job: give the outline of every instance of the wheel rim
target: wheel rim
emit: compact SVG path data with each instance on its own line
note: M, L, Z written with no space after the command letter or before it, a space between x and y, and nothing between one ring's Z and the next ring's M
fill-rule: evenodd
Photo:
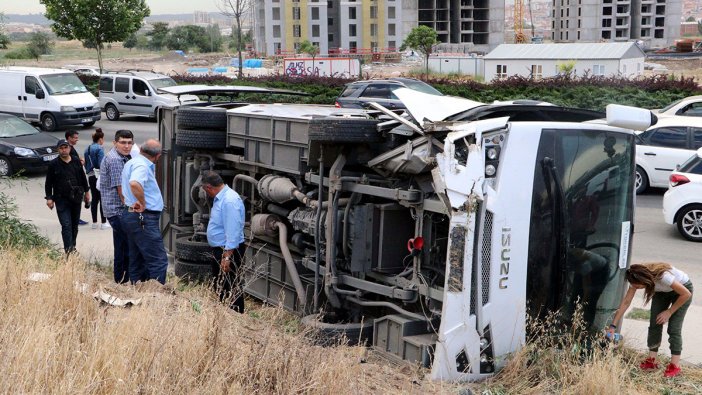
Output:
M9 174L9 163L6 159L2 158L0 158L0 176L8 176Z
M640 172L638 171L636 171L635 176L635 186L636 190L640 190L638 189L642 186L643 180L643 178Z
M43 123L44 127L46 130L50 130L53 129L54 124L53 120L51 116L45 116L42 123Z
M108 119L112 119L115 117L116 109L112 106L108 106L106 110L106 115Z
M684 232L688 235L693 238L698 238L702 237L702 210L695 209L687 212L685 214L681 219L681 226Z

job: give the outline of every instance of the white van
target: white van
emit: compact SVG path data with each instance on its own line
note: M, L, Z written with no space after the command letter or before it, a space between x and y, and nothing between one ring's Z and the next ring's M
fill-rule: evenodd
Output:
M100 107L96 98L87 89L74 73L68 70L30 67L0 67L0 112L13 114L30 122L39 122L44 131L53 131L60 127L78 125L91 126L101 118Z
M159 108L176 106L187 102L190 103L199 101L198 96L188 95L179 96L161 91L161 89L177 85L175 81L169 76L149 71L133 70L122 72L113 72L103 73L100 78L99 89L99 104L104 109L107 119L113 121L118 120L121 114L129 114L156 118Z

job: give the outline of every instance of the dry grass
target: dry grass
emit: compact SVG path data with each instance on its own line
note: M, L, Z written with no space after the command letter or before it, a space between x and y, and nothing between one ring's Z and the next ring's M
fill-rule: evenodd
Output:
M655 372L643 372L638 367L645 355L621 345L615 348L612 344L602 344L600 334L590 338L583 329L577 312L574 325L564 330L558 323L555 315L541 321L529 322L530 332L534 334L525 347L513 356L506 367L497 375L483 384L485 394L598 394L605 395L618 393L625 394L702 394L702 367L683 367L683 375L673 379L664 379L662 369ZM596 346L586 349L582 344L595 344Z
M514 356L508 366L497 376L483 383L459 384L432 382L427 377L429 371L415 366L391 363L364 348L344 346L325 348L315 346L310 334L301 327L297 318L275 307L264 307L248 301L246 315L235 314L217 302L209 291L201 287L186 287L169 278L169 284L147 283L134 287L113 284L108 274L77 259L54 261L44 252L36 250L20 251L0 249L0 386L5 393L80 394L130 393L149 394L215 394L226 393L295 394L427 394L485 393L524 394L559 393L587 394L634 393L702 393L702 369L685 368L683 378L665 382L660 373L642 374L635 369L641 355L627 349L598 351L586 358L573 346L583 339L575 335L552 337L545 328L541 340L536 338ZM141 298L141 304L128 308L119 308L100 303L90 296L98 288L123 298ZM51 273L53 277L43 282L27 281L28 274L35 271ZM77 285L87 284L88 292L82 292Z
M176 290L180 285L171 280L165 287L157 283L147 283L137 287L114 285L105 274L93 270L77 259L55 262L36 251L23 252L0 250L0 387L6 393L52 393L101 394L105 393L174 394L260 393L267 394L319 393L323 394L426 393L442 393L456 386L423 380L423 369L401 369L376 358L365 358L365 348L343 346L325 348L314 346L307 333L299 327L297 319L277 308L249 305L250 314L237 315L215 301L211 293L200 287ZM89 295L101 287L112 294L127 298L141 298L142 304L129 308L119 308L99 303ZM26 275L34 271L51 273L53 277L43 282L29 282ZM75 286L82 283L88 284L88 295Z

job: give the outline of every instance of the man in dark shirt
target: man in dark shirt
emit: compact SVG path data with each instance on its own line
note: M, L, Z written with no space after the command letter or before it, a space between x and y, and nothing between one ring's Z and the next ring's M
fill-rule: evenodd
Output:
M81 210L81 202L85 201L86 203L90 201L89 188L83 168L79 161L70 155L71 145L65 140L59 140L57 146L60 156L49 163L45 184L45 197L47 206L51 209L55 207L59 219L65 253L69 254L75 250L78 228L78 223Z
M75 130L67 130L65 133L65 140L69 143L70 147L70 156L81 163L83 167L85 164L85 160L80 157L75 147L79 139L79 132ZM79 218L78 223L80 225L85 225L89 222L83 220Z

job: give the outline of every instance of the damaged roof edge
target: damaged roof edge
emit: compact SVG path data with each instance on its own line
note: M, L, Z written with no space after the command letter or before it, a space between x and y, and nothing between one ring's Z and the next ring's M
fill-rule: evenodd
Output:
M450 96L438 96L424 93L414 90L406 88L400 88L392 91L403 103L412 117L422 126L425 121L434 122L442 121L452 115L466 111L473 108L485 105L485 103L478 102L458 97Z
M192 95L206 95L210 96L221 95L229 95L243 93L279 94L285 94L305 96L309 96L308 93L290 90L260 87L227 85L212 86L204 85L178 85L174 86L161 88L157 89L162 92L177 95L191 94Z

